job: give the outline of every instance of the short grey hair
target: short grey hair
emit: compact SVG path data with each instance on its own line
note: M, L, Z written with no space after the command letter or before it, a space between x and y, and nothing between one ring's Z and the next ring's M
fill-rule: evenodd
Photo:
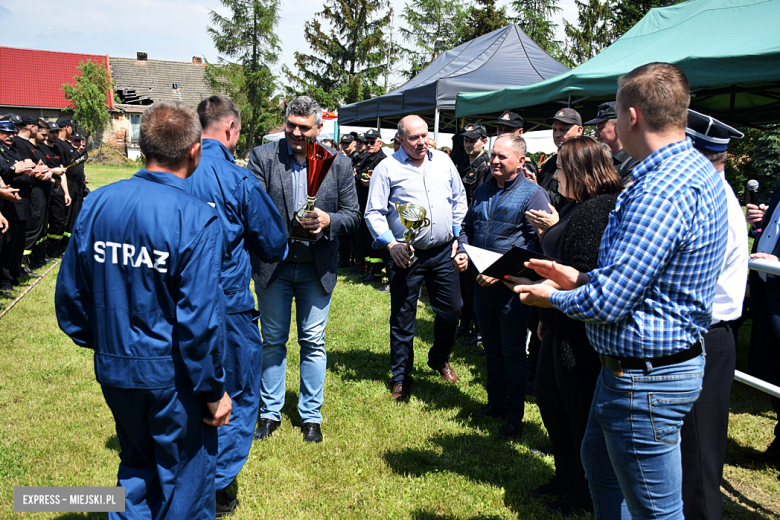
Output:
M496 139L510 139L512 151L514 152L517 157L524 156L526 155L527 149L526 143L524 138L515 134L505 134Z
M144 111L141 118L139 144L147 162L152 162L165 167L175 167L182 163L192 145L200 142L202 129L197 112L191 107L180 101L159 101L148 108Z
M605 143L599 142L600 145L608 159L611 161L613 160L613 156L610 146Z
M323 111L320 105L315 100L308 96L297 96L287 106L285 114L285 119L287 119L290 114L301 117L307 117L314 114L315 118L315 126L319 126L322 121L322 115Z

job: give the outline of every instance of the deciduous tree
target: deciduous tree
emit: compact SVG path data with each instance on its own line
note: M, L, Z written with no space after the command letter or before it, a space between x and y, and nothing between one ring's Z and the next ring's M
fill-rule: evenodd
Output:
M113 94L113 85L108 70L101 64L89 60L80 62L77 69L81 74L74 77L75 84L63 84L64 95L70 102L73 109L73 117L78 123L80 128L87 134L87 138L104 127L110 116L108 109L108 96Z

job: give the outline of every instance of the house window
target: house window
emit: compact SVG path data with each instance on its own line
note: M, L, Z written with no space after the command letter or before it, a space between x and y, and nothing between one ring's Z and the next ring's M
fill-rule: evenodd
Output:
M141 114L132 114L129 116L130 124L130 143L136 143L139 141L140 131L140 126Z

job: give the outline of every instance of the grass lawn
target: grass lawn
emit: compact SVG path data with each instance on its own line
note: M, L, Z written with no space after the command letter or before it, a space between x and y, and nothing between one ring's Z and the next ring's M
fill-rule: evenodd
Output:
M326 336L328 355L322 445L304 444L297 412L298 360L294 329L291 333L286 400L281 428L268 440L254 445L239 481L240 506L231 519L275 518L505 519L555 518L525 494L553 476L553 459L530 451L549 444L533 397L527 400L525 433L520 441L508 443L498 438L499 420L472 423L467 416L486 403L484 358L469 354L469 347L456 346L451 364L463 381L456 385L446 383L424 365L432 339L433 313L425 302L418 308L416 382L411 402L399 406L389 400L389 296L357 282L356 278L342 275L334 293ZM94 377L91 351L76 347L57 327L53 302L58 265L0 320L0 518L105 518L107 514L13 514L13 486L114 486L119 448L111 415ZM777 467L751 464L741 453L749 449L763 450L772 439L776 418L764 394L734 382L727 462L722 485L726 518L780 518L780 486ZM133 168L87 166L91 189L132 175ZM741 330L738 365L744 371L750 325ZM0 299L3 310L13 301Z

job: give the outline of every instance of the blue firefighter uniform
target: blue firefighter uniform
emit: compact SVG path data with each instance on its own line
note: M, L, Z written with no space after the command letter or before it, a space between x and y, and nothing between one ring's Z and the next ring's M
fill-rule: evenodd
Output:
M218 431L201 420L210 415L205 403L218 401L224 393L225 310L220 267L223 254L223 237L215 209L186 192L184 181L169 173L141 170L130 179L98 189L85 203L64 256L56 286L55 301L59 326L77 345L94 349L95 374L115 421L121 450L117 484L126 488L126 512L112 513L111 518L135 518L214 519L216 506L214 485Z
M222 281L226 299L227 334L225 364L226 376L226 391L234 401L229 424L219 429L219 449L217 463L216 490L226 489L239 473L249 454L259 409L262 342L257 324L259 314L255 309L254 298L250 290L251 270L250 251L265 262L272 263L284 259L287 251L287 235L286 226L274 204L250 171L235 164L233 156L223 144L213 139L203 139L201 160L196 172L186 180L187 190L216 209L223 231L226 250L222 265Z

